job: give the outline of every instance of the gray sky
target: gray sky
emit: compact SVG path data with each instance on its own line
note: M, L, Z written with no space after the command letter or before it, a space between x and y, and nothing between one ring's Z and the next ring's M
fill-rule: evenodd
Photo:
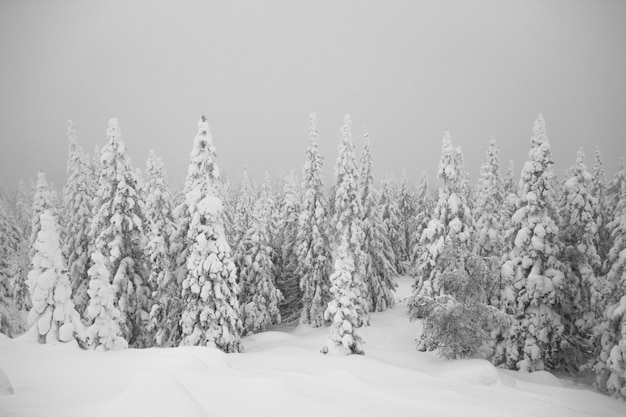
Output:
M108 118L118 117L125 142L135 165L144 169L150 148L164 159L170 182L183 181L197 121L203 112L209 118L222 169L238 181L245 160L254 179L261 180L266 169L274 177L293 169L300 176L308 137L308 113L317 111L327 184L331 177L344 113L352 114L354 136L359 149L362 125L369 126L376 174L401 174L403 166L414 183L423 169L435 174L444 129L450 130L453 142L463 148L467 168L475 181L491 135L498 140L503 164L515 159L517 175L527 156L532 126L538 112L544 112L558 175L575 161L576 150L583 145L591 169L594 147L600 146L608 176L613 176L620 155L626 153L626 1L617 0L423 1L251 0L207 1L67 1L0 0L0 182L13 189L18 180L33 178L41 168L59 188L64 185L67 148L66 120L73 119L82 145L91 154L95 144L104 144Z

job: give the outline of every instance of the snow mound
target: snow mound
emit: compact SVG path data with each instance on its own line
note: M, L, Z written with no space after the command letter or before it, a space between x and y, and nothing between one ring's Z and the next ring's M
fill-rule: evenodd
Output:
M558 378L551 373L547 371L537 371L530 373L521 372L515 371L505 371L512 374L517 379L536 384L538 384L559 387L565 387L565 384Z
M487 361L482 359L465 359L463 360L449 360L438 364L439 369L437 373L439 376L471 384L482 385L505 385L510 386L514 383L508 378L501 378L499 371L494 365Z
M188 417L205 417L210 416L198 403L185 387L171 373L164 371L151 371L138 372L122 395L109 402L93 408L94 416L112 416L121 417L125 416L132 417L142 416L159 417L183 416Z
M298 338L290 333L275 331L268 331L244 337L246 352L252 352L260 350L264 350L271 347L278 347L283 346L286 342L290 342Z

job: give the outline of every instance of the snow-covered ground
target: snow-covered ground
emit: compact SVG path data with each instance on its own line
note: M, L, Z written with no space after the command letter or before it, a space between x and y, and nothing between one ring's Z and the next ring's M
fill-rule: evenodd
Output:
M406 307L399 305L392 310L372 315L370 327L361 330L365 343L365 356L324 356L318 352L328 336L328 330L281 326L271 331L244 338L245 354L225 354L213 348L192 348L130 350L111 352L84 351L72 345L38 345L24 337L12 340L0 335L0 367L12 383L15 393L11 395L0 395L0 416L133 416L238 416L359 416L551 416L626 417L626 404L545 372L526 374L496 369L485 360L446 361L431 353L416 352L414 339L420 324L408 322ZM398 297L410 293L410 280L399 277Z

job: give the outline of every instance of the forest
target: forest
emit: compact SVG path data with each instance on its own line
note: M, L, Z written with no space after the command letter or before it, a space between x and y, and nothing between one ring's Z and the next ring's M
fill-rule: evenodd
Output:
M564 177L557 178L544 118L540 114L533 125L527 159L518 175L511 163L503 174L496 140L490 140L477 182L470 181L460 147L455 147L448 131L443 134L436 186L429 184L426 172L418 181L385 177L376 181L372 170L373 158L366 129L358 157L349 114L343 120L332 185L323 184L316 115L309 115L309 141L300 178L294 175L255 183L246 172L236 186L221 174L208 122L203 115L192 143L186 180L180 189L169 186L163 161L151 151L144 171L135 167L127 153L117 119L109 120L106 143L91 157L81 148L75 126L68 121L67 182L60 192L48 186L44 172L39 172L34 187L19 186L15 192L0 189L0 332L14 338L29 331L42 343L76 341L83 349L108 350L155 347L214 346L227 353L243 351L242 336L263 332L280 322L328 328L329 336L320 353L334 355L367 354L361 329L370 325L370 313L384 311L395 305L395 277L412 276L413 294L399 301L407 304L410 320L422 320L422 331L415 335L417 350L435 351L444 358L485 358L500 367L528 372L543 370L594 373L596 389L626 400L626 164L622 158L615 176L607 178L597 148L589 171L582 148Z

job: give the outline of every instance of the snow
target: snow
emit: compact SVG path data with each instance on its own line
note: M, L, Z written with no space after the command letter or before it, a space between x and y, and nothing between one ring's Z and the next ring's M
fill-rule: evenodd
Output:
M415 348L415 338L421 325L420 321L409 322L406 308L397 302L392 309L371 315L371 326L360 329L365 343L366 355L332 356L319 354L319 348L328 336L328 328L279 325L269 331L242 338L246 354L226 354L213 347L156 348L101 352L80 350L75 344L41 345L25 337L13 339L0 335L0 385L3 372L14 388L14 395L0 395L0 415L41 416L189 416L331 416L431 416L568 416L623 417L626 413L626 403L573 384L544 371L527 374L494 368L489 362L479 359L449 361L441 359L433 352L418 352ZM411 278L400 277L396 296L400 299L411 294Z

